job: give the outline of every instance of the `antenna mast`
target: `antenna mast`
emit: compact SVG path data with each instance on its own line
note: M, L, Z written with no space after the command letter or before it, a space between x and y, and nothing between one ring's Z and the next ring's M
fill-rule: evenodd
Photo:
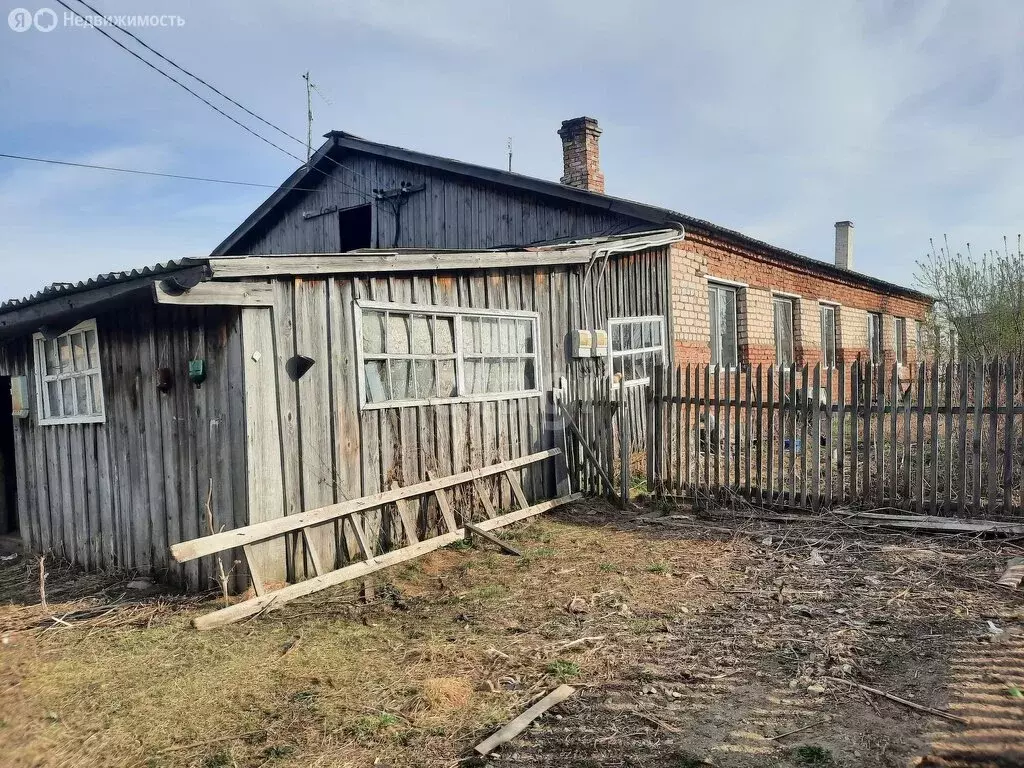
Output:
M311 94L313 87L310 77L310 72L308 71L302 76L306 84L307 110L307 166L311 159L312 128L313 116L311 104Z

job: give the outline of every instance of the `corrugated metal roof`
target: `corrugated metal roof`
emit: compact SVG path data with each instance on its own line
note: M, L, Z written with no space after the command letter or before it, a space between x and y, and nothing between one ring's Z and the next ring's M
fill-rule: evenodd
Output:
M121 283L140 278L168 273L189 267L207 264L208 258L184 258L126 271L104 273L77 283L56 282L36 292L24 297L11 299L0 303L0 313L21 308L62 296L81 292L113 284Z

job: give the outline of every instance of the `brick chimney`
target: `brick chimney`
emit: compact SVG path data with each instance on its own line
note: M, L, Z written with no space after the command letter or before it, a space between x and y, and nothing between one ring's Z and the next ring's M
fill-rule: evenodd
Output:
M853 223L849 221L840 221L835 223L835 265L840 268L850 270L854 269L854 242Z
M601 132L596 119L589 117L579 117L569 120L563 121L557 134L562 138L564 172L560 182L566 185L598 193L604 193L604 176L600 169L598 140Z

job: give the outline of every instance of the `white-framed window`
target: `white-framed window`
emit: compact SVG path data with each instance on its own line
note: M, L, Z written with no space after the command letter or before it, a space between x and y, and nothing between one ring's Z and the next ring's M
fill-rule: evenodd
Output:
M794 320L795 310L795 301L791 298L780 296L773 296L774 333L776 365L781 368L787 368L791 367L795 359Z
M737 292L736 287L709 282L708 286L709 296L710 338L711 364L716 366L735 367L738 363L737 322Z
M826 368L835 368L837 359L836 306L821 303L820 308L822 363Z
M895 344L896 362L901 365L906 364L906 320L902 317L896 317L894 320Z
M35 375L40 425L99 423L105 421L102 378L99 354L99 343L95 320L86 320L65 333L49 339L38 333L33 336Z
M666 362L665 349L665 320L660 316L611 318L609 322L608 370L616 380L620 377L624 378L626 386L643 385L650 382L655 366Z
M878 313L868 313L867 321L868 323L868 343L869 359L872 364L880 363L883 361L882 354L882 316Z
M363 408L379 408L479 400L493 400L540 395L539 364L539 317L538 313L507 310L481 310L465 308L363 301L357 303L355 311L359 338L360 400Z

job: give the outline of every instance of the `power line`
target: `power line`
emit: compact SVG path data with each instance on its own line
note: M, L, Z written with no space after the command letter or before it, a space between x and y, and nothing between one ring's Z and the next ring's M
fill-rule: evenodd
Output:
M116 24L111 25L165 62L210 90L247 114L284 136L304 146L308 146L307 143L249 109L214 86L204 79L178 64L149 45L131 31ZM94 28L120 47L156 71L174 82L215 110L258 138L300 162L301 158L276 145L225 113L176 79L126 47L115 39L99 26L93 25ZM362 195L364 199L371 200L371 196L359 189L316 169L325 176ZM340 163L331 157L324 158L341 168L372 181L368 176ZM104 14L84 0L74 0L98 16L105 17ZM76 14L81 15L72 9L62 0L56 0L59 4Z
M4 153L0 153L0 158L4 158L18 160L72 167L168 178L184 180L198 181L223 184L277 189L280 185L258 183L174 174L116 167L26 156ZM311 188L296 188L297 191L316 192L323 191Z

